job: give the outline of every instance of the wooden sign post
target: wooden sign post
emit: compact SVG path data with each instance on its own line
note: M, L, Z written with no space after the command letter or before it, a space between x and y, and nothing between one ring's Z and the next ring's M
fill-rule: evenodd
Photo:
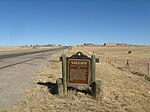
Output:
M62 56L62 72L63 86L63 92L66 96L67 92L67 88L66 77L67 77L66 74L66 57L64 53Z
M65 96L67 93L67 86L73 86L71 87L78 86L84 86L91 87L91 90L94 96L96 97L96 94L101 93L97 91L101 90L100 89L100 81L96 81L96 62L99 62L99 58L98 60L95 55L92 55L91 58L90 58L82 53L83 52L77 52L76 54L71 56L72 57L66 57L64 53L62 56L61 58L60 56L60 61L62 61L62 80L58 79L56 82L58 87L58 94L62 94L62 89ZM61 88L62 86L63 88L63 89Z

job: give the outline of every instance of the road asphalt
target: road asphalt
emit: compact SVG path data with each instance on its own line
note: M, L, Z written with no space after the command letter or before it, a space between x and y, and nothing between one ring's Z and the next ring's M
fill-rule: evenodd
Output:
M68 47L62 47L62 48L42 50L31 52L18 52L20 53L15 52L14 54L0 54L0 94L0 110L3 110L10 107L16 103L17 101L21 99L21 94L23 94L24 90L28 88L33 82L32 83L32 78L36 73L36 71L48 63L50 58L51 58L51 55L53 55L57 52L61 51L67 48Z

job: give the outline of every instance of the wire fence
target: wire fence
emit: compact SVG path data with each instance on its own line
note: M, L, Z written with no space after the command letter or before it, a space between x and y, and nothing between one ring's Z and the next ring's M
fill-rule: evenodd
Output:
M131 59L127 57L115 57L106 55L102 53L99 53L99 55L102 59L103 60L113 65L118 68L123 70L127 70L131 72L132 73L142 76L143 76L150 81L150 59L140 59L134 58L136 59L131 58Z

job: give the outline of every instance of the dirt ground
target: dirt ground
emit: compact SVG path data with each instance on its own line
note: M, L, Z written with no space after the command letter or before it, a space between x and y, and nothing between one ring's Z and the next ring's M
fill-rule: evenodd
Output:
M53 56L51 60L49 60L49 64L37 71L37 74L33 79L34 84L30 89L26 90L23 96L22 100L18 101L18 103L11 108L3 111L6 112L70 112L68 111L74 112L78 112L76 111L83 112L138 112L149 112L150 108L150 82L146 80L142 77L135 75L134 75L128 71L122 71L114 66L100 59L100 63L96 63L96 79L102 81L102 88L101 97L98 98L100 99L95 100L91 95L80 92L72 91L68 91L67 95L63 96L59 96L55 94L56 83L56 79L62 77L61 74L61 61L60 63L59 58L63 52L59 52ZM70 50L65 50L64 52L68 57L77 52L77 51L81 51L87 55L89 56L93 53L93 49L98 58L100 56L98 53L99 49L95 48L78 47L74 47ZM106 52L109 54L109 51Z
M19 46L21 47L17 46L0 46L0 51L8 51L21 50L29 50L31 48L27 47L23 47Z

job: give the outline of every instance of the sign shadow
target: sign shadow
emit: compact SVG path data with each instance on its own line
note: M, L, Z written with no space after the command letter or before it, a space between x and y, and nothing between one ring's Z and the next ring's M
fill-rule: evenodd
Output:
M38 85L46 86L49 91L52 95L56 95L57 93L57 88L58 88L56 83L46 82L37 82Z

